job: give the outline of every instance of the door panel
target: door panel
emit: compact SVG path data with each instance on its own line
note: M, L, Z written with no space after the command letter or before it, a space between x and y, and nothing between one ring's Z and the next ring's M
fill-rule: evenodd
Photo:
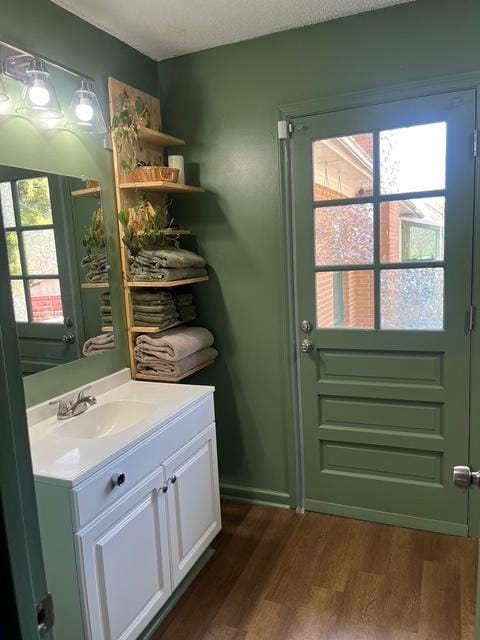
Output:
M166 499L161 489L164 477L163 468L157 473L152 475L131 495L78 535L84 569L85 595L89 617L91 640L134 640L160 609L171 594L166 509Z
M464 91L295 119L291 145L298 340L310 339L314 350L299 356L300 387L305 469L305 505L308 509L457 534L467 535L467 498L454 492L450 477L455 460L468 460L469 406L469 332L467 324L471 295L474 163L472 149L472 133L475 127L475 91ZM307 336L299 329L302 321L308 319L314 328Z
M165 463L168 491L167 491L170 532L173 589L178 585L202 554L206 547L221 530L220 500L219 496L215 426L212 425Z

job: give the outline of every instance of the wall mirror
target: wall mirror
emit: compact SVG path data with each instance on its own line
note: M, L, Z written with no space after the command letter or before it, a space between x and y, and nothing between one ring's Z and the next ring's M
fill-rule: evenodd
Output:
M84 357L98 357L115 347L109 285L109 266L106 251L101 198L101 186L99 182L0 165L0 216L1 228L7 245L10 279L22 368L24 377Z

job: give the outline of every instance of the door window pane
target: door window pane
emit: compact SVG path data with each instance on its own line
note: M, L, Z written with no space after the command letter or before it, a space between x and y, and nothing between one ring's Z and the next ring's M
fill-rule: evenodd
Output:
M412 330L443 330L444 268L419 268L417 269L395 269L381 270L381 329Z
M58 267L54 233L53 229L48 229L44 230L40 229L38 230L26 231L22 233L23 242L28 275L37 275L58 274Z
M380 188L382 194L391 194L444 189L446 178L446 150L447 128L445 121L429 124L389 130L380 132Z
M11 227L15 226L15 221L14 208L11 188L11 184L8 182L2 182L0 185L0 200L1 210L3 221L4 227Z
M367 270L358 270L356 271L340 271L320 272L316 273L316 293L317 327L322 328L357 329L374 329L374 280L373 271Z
M315 201L329 200L367 196L373 194L373 135L369 133L355 135L315 141L313 145L313 171L314 181L313 188Z
M385 263L394 262L427 260L432 261L442 261L444 256L445 197L438 197L382 202L380 206L380 243L381 261Z
M11 286L13 301L15 318L16 322L28 322L28 316L23 280L11 280Z
M9 271L10 275L22 275L22 272L20 256L18 241L18 237L16 232L6 232L6 238L8 257L9 267Z
M56 279L49 279L41 280L28 280L32 314L32 321L35 323L63 323L63 312L60 285L60 281Z
M373 260L373 204L353 204L352 205L317 208L315 212L315 254L317 266L328 265L371 264Z
M35 225L44 225L53 224L48 178L44 177L35 178L16 181L20 213L21 224L26 226Z

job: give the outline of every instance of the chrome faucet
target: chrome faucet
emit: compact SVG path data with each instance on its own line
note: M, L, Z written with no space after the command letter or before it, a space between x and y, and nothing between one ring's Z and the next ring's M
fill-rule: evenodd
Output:
M86 391L92 387L89 386L80 391L76 399L65 401L53 401L48 404L53 405L58 405L57 420L63 420L80 415L86 411L91 406L95 405L97 401L95 397L90 395L85 395Z

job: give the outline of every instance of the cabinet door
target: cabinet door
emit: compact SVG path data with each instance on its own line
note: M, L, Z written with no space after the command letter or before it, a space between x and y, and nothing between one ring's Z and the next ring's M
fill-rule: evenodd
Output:
M168 489L166 494L170 529L170 552L173 588L177 586L206 549L221 528L215 425L213 424L204 431L165 463Z
M164 474L162 466L160 471L155 472L113 508L77 535L77 540L83 567L84 595L87 612L86 618L89 622L90 640L134 640L163 605L171 593L170 571L168 553L168 532L166 510L166 497L162 492Z

